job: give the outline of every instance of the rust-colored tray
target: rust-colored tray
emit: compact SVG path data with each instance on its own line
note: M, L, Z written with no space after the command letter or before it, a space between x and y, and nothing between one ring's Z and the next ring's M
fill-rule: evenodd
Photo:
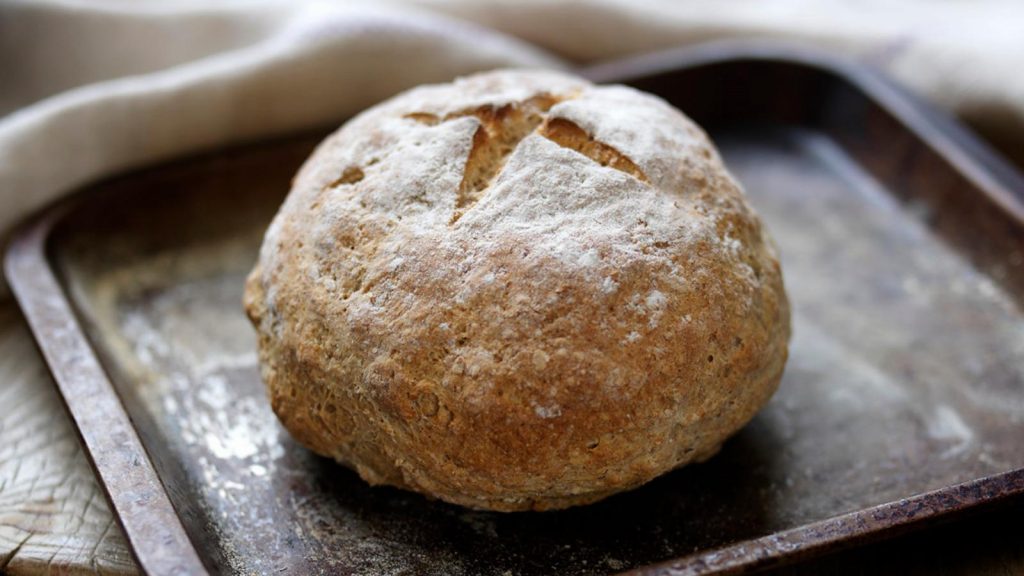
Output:
M792 353L780 391L765 410L714 458L600 503L563 512L499 514L470 511L388 488L370 488L350 472L299 447L282 431L270 411L257 373L254 336L239 307L243 278L252 264L263 229L288 188L289 178L322 133L237 148L127 175L94 186L39 217L18 235L8 253L7 274L139 562L149 573L530 574L596 574L634 569L639 574L734 573L772 566L1024 493L1024 180L964 130L863 69L799 50L737 45L721 45L596 67L586 73L601 81L625 81L666 97L708 128L780 244L795 319Z

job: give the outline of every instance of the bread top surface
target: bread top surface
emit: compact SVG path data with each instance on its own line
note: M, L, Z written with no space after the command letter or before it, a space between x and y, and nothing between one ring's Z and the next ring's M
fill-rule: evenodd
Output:
M406 92L357 116L322 143L296 176L291 193L269 229L247 292L247 308L261 334L261 354L276 413L299 438L314 449L355 465L364 476L441 495L477 493L461 501L489 507L487 497L539 501L558 492L593 493L636 485L714 447L751 417L773 392L785 362L789 315L775 249L706 135L688 118L659 98L622 86L598 86L555 72L499 71Z

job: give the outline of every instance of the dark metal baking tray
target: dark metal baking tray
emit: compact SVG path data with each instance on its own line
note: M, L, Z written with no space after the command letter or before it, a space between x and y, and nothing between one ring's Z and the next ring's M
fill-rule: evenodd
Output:
M651 56L592 68L586 74L602 81L623 81L664 96L707 127L779 242L794 313L792 352L780 390L764 411L708 462L675 471L638 489L590 506L558 512L503 514L471 511L389 488L371 488L346 469L313 455L290 440L270 412L256 368L254 334L241 313L240 294L264 228L287 190L289 178L323 133L243 146L119 177L90 187L31 222L14 240L8 254L6 272L138 560L149 573L526 574L596 574L628 570L641 574L735 573L763 568L876 537L1024 493L1024 180L969 133L867 70L799 49L730 44Z

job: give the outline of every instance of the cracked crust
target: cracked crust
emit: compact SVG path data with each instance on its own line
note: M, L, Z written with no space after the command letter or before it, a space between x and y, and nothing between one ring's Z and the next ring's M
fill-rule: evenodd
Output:
M361 114L324 141L299 172L289 196L268 231L258 263L247 281L245 307L258 332L262 371L274 410L290 433L312 449L354 468L366 481L411 489L457 504L495 510L552 509L590 502L641 484L673 468L708 457L767 401L779 382L787 354L789 310L773 245L703 131L664 101L622 86L597 87L567 75L545 72L499 71L412 90Z

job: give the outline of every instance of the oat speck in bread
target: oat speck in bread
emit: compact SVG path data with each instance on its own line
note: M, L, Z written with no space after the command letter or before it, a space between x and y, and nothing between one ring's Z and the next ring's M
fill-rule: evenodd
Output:
M319 146L296 176L290 194L267 231L258 262L246 285L245 307L258 332L262 372L275 413L302 444L356 470L367 482L397 486L468 507L508 511L552 509L587 503L642 484L674 468L709 457L767 401L778 385L788 352L789 310L774 245L706 135L687 117L661 99L624 86L596 86L560 72L498 71L407 91L354 117Z

